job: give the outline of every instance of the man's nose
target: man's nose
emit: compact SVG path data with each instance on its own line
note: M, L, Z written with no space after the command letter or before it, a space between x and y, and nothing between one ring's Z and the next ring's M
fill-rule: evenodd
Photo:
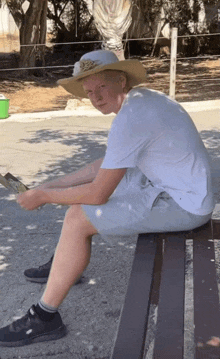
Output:
M102 96L100 90L96 90L95 92L94 90L94 99L97 101L102 100Z

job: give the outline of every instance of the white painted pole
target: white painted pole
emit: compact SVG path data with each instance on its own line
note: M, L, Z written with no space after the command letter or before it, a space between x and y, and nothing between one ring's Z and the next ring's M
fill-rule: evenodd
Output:
M171 52L170 71L170 87L169 96L173 99L175 99L175 95L176 79L176 68L177 50L177 42L178 32L178 28L174 27L171 31Z

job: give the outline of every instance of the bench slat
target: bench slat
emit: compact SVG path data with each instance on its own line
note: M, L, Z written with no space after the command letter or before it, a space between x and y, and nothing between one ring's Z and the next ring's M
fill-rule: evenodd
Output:
M157 328L155 340L154 359L164 359L165 357L171 359L183 359L184 335L184 308L185 264L185 238L183 233L176 233L174 234L170 234L166 236L164 252L159 299L158 313Z
M127 291L123 308L120 318L118 330L111 359L138 359L142 358L144 347L147 321L149 310L149 302L152 280L156 250L155 236L152 234L140 234L138 238L135 254Z
M211 226L205 229L203 228L196 233L194 233L193 250L194 250L193 254L194 258L193 262L194 272L194 312L195 334L195 343L208 340L213 336L220 336L220 319L219 298L215 262L215 255L214 242L211 238Z

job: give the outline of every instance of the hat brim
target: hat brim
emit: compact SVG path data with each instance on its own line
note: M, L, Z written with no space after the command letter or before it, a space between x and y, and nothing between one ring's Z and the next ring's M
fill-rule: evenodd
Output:
M78 76L62 79L57 82L60 85L67 91L72 94L78 97L84 98L88 98L87 94L84 91L82 84L82 79L91 75L96 74L105 70L118 70L123 71L127 74L130 88L146 81L146 71L144 67L139 60L125 60L103 66L98 66L91 70L87 71L83 73Z

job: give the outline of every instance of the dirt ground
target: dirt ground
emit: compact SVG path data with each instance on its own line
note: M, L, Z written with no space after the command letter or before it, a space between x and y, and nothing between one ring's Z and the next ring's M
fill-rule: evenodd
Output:
M21 78L14 71L10 72L8 71L1 72L0 81L0 93L4 94L6 98L10 99L10 106L9 113L22 113L61 110L65 109L68 100L74 98L71 94L69 94L62 88L56 84L58 78L71 76L72 70L71 68L62 75L60 70L55 73L45 73L45 76L37 77L33 75ZM216 57L208 60L198 58L189 60L185 59L177 59L176 94L176 100L181 102L211 100L219 99L220 93L220 59ZM147 75L147 80L146 84L149 88L161 91L169 95L169 61L166 59L158 59L142 58L142 64L146 67Z

